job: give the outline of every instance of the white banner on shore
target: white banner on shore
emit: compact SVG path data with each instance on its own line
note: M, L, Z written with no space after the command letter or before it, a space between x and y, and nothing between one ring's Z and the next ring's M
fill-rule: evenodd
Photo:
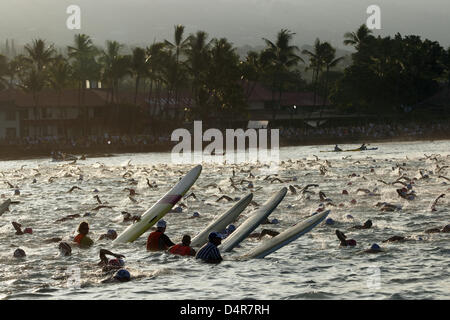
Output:
M328 121L326 120L318 120L314 121L305 121L305 123L312 127L316 128L316 127L320 126Z

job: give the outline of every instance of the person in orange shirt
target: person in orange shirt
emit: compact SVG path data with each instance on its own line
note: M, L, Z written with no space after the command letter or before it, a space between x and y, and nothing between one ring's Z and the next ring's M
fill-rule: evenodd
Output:
M147 241L147 251L163 251L175 245L169 238L168 236L164 234L164 233L166 229L166 222L163 220L159 220L157 223L157 230L149 234Z
M81 248L87 248L93 245L93 240L86 235L89 233L89 226L87 222L81 222L78 228L78 232L79 234L75 237L73 241L78 244Z
M169 250L170 253L184 256L188 255L191 256L195 256L196 252L191 246L190 248L191 241L191 237L188 235L184 235L182 239L182 243L172 246Z

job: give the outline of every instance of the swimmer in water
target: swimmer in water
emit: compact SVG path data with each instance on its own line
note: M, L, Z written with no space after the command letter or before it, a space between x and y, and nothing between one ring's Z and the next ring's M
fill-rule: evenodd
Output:
M234 200L230 197L226 195L224 195L222 196L215 201L218 202L222 200L223 199L227 200L228 201L232 201Z
M406 188L402 188L400 189L396 189L398 195L404 199L409 200L414 200L416 197L416 195L414 191L409 192L411 193L406 192L409 190Z
M441 198L445 197L445 194L441 194L441 195L437 197L431 207L432 212L433 211L437 211L436 206L438 202Z
M192 216L187 219L191 219L198 218L200 217L200 215L198 212L194 212Z
M190 248L191 241L191 237L188 235L184 235L182 239L182 242L171 247L170 247L168 251L173 254L184 256L195 256L196 252L191 246Z
M73 215L69 215L60 219L57 220L53 223L65 222L63 221L72 220L76 218L79 218L80 216L80 214L75 214Z
M25 228L22 232L21 226L22 228L22 225L16 222L12 222L12 224L14 228L16 231L15 235L32 234L32 229L30 228Z
M370 219L368 220L362 225L357 225L350 228L352 229L370 229L372 226L372 222Z
M208 237L208 243L203 246L198 252L196 255L196 259L200 259L207 263L220 263L223 259L221 256L219 249L217 248L221 243L222 239L220 235L219 234L215 232L211 232Z
M59 251L62 256L70 256L72 251L71 248L71 247L68 243L64 242L60 242L58 246Z
M363 192L367 195L370 196L380 196L380 194L375 192L376 189L375 189L372 191L368 190L370 189L364 189L360 188L355 192Z
M94 241L87 236L89 232L89 226L87 222L81 222L78 228L78 235L72 240L80 246L80 248L87 248L93 245Z
M275 218L271 220L270 221L267 217L261 224L278 224L279 222L279 220Z
M272 230L268 229L264 229L260 232L262 233L254 232L256 233L252 233L247 237L250 238L256 238L259 240L260 240L266 235L270 235L268 236L274 237L278 235L279 233L279 232Z
M125 260L121 259L126 257L123 255L114 253L105 249L100 249L99 253L100 261L98 264L98 266L102 267L102 271L105 272L115 271L121 268L126 265L124 261ZM106 257L107 255L115 257L115 259L109 259Z
M133 215L133 216L129 213L124 211L120 213L123 215L123 221L121 222L137 222L141 220L140 216L136 215Z
M165 233L166 227L166 222L163 220L159 220L157 223L157 230L149 234L146 247L147 247L147 251L164 251L171 247L175 245Z
M102 234L99 238L98 240L108 239L109 240L115 240L117 237L118 236L116 231L112 229L111 229L109 230L108 230L106 234Z
M407 239L403 236L399 236L395 235L397 236L393 236L381 242L384 242L382 243L391 242L401 242L406 240Z
M398 211L402 209L401 206L395 205L389 203L383 202L379 202L374 206L379 207L381 207L381 211L387 211L389 212Z
M339 230L336 230L335 232L337 237L340 241L340 246L356 246L357 243L356 240L352 239L347 239L346 235Z
M120 269L112 276L108 278L101 281L101 283L112 283L123 282L127 282L131 280L131 275L129 271L125 269Z
M24 250L20 248L19 248L15 250L13 254L14 258L22 258L26 257L26 254Z
M221 236L222 240L225 239L235 231L236 229L235 225L231 224L226 228L226 229L221 232L217 233Z
M383 251L379 245L375 243L373 244L372 244L371 248L364 251L364 253L379 253L383 252Z
M450 225L447 225L443 227L442 230L438 228L433 228L425 230L425 233L441 233L439 232L445 233L449 233L450 231Z

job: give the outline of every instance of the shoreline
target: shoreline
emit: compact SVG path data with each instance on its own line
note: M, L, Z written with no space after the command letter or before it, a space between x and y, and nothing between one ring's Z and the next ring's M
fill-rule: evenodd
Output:
M280 138L280 147L289 147L312 146L316 145L321 146L327 145L331 146L330 150L336 144L340 145L349 144L359 145L363 143L368 144L392 142L433 141L450 140L450 133L447 135L444 134L420 136L421 137L411 136L406 136L383 138L371 138L371 139L360 137L340 137L336 138L324 137L313 138L309 137L304 139L286 139ZM62 148L57 150L79 157L84 155L88 158L112 157L123 154L134 153L169 153L177 143L168 143L170 144L145 146L119 146L115 147L110 145L91 147ZM36 150L34 149L24 150L15 146L1 146L0 161L30 160L35 159L51 159L50 152L55 149L53 145L48 147L43 146ZM61 162L68 162L69 160Z

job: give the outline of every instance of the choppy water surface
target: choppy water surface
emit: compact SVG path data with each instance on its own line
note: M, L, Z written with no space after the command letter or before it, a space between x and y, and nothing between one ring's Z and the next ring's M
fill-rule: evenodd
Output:
M123 230L131 223L123 223L121 210L140 215L174 185L193 165L170 165L170 154L133 154L79 161L75 164L53 163L47 159L0 162L0 180L20 186L21 195L16 197L6 183L0 183L0 194L18 202L0 217L0 297L6 299L294 299L450 299L449 270L450 247L449 242L450 233L426 234L425 229L443 226L450 223L449 212L450 182L437 176L450 176L450 158L450 140L436 142L380 143L378 151L340 153L319 153L332 146L289 147L281 149L278 176L283 182L269 180L264 166L253 164L227 165L205 164L201 175L191 190L198 196L197 201L192 198L182 201L188 208L181 213L168 213L164 219L169 223L166 232L175 243L186 233L194 236L218 215L230 208L234 202L216 201L223 193L233 198L241 197L250 192L247 181L239 185L241 178L252 182L255 190L254 199L259 205L283 186L315 184L320 186L308 189L314 193L289 193L270 217L280 219L280 224L259 226L258 231L265 227L281 231L311 215L320 205L318 192L323 191L337 206L327 206L337 224L332 226L322 223L312 231L264 259L233 261L261 242L249 238L230 254L224 254L225 261L218 265L208 265L189 258L160 253L147 253L145 247L147 233L133 243L113 247L110 241L97 241L91 249L83 250L73 247L72 257L59 257L56 243L44 244L43 239L59 236L70 243L80 222L87 219L91 228L90 237L95 240L109 229ZM102 284L103 276L96 265L100 247L126 255L127 267L134 278L130 283ZM414 189L419 196L415 201L400 199L395 190L399 185L387 185L379 181L392 182L402 175L416 179ZM339 229L359 242L355 248L341 248L334 229ZM16 236L10 221L18 221L25 227L33 227L33 235ZM383 213L376 205L380 201L403 206L401 211ZM68 215L91 212L92 216L58 223L54 221ZM94 189L98 189L100 199L114 208L92 211L97 205ZM410 236L410 241L399 243L381 243L393 235ZM352 226L362 223L371 218L374 225L370 230L350 230ZM386 251L379 254L362 253L375 241ZM73 287L68 275L77 273L80 269L81 287ZM13 259L12 254L18 246L28 253L25 259ZM379 196L369 196L355 191L359 188L378 189ZM436 196L447 192L447 197L440 200L434 213L430 208ZM138 194L133 202L124 188L135 188ZM229 184L233 168L236 174L237 191ZM246 217L256 207L251 205L240 215ZM158 185L157 189L148 188L146 178ZM202 218L188 219L194 211L200 212ZM73 185L82 189L67 193ZM321 175L320 166L326 167L326 173ZM419 170L430 176L422 179ZM342 194L343 189L349 190L348 196ZM343 146L348 150L356 146ZM355 219L346 218L350 213Z

